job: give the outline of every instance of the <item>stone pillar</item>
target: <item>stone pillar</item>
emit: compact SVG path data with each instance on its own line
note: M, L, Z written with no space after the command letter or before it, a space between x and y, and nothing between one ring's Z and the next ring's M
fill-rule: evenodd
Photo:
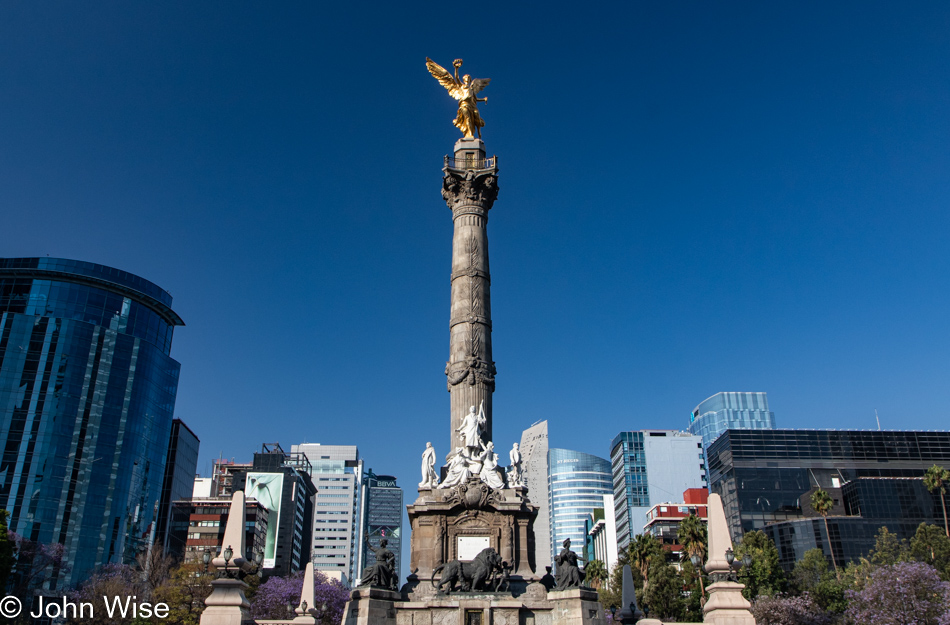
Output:
M716 625L756 625L751 610L751 605L741 594L745 586L735 580L734 573L726 557L726 550L733 548L721 498L718 494L709 494L708 505L708 555L704 568L713 583L706 587L708 599L704 606L704 622Z
M461 139L456 142L454 156L445 159L442 195L453 212L454 227L451 284L450 328L450 355L445 369L451 400L451 444L449 456L463 443L456 430L472 405L478 408L483 401L486 418L483 441L487 443L492 437L492 398L496 369L492 359L491 334L490 282L487 229L488 213L498 193L496 158L486 159L484 144L480 139Z
M212 592L205 600L205 607L200 617L200 625L243 625L250 621L249 612L250 605L244 593L248 585L237 578L251 571L253 565L244 558L245 544L245 499L243 491L235 491L232 496L224 537L223 547L231 550L231 557L228 561L224 557L224 551L213 559L212 563L221 576L211 582Z

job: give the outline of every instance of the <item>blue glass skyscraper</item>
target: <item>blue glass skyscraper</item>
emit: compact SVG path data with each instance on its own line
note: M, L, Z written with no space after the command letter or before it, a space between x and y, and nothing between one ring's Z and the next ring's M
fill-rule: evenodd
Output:
M720 392L708 398L695 407L691 414L688 430L691 434L702 436L703 449L707 449L712 442L728 429L775 429L775 414L769 411L767 396L765 392Z
M86 262L48 258L0 258L0 508L10 511L10 530L41 543L63 543L69 568L52 581L58 587L70 586L85 578L96 565L112 562L131 562L148 543L162 484L181 365L170 357L173 328L184 323L171 307L172 296L147 280L120 270Z
M548 450L550 530L552 557L558 553L564 540L570 537L573 551L581 552L587 539L586 522L594 509L603 507L603 495L613 493L610 461L587 453L554 448Z

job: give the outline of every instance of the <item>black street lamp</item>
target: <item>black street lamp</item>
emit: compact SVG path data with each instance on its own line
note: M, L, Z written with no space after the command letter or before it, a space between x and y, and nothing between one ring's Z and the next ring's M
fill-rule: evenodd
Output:
M726 559L730 567L730 577L731 581L738 582L738 572L744 567L748 568L752 563L752 557L750 553L745 553L740 560L736 560L735 555L731 547L725 551Z
M690 560L697 572L697 577L701 592L701 599L700 606L703 607L706 602L704 584L702 578L702 557L697 553L690 556Z
M223 555L225 561L224 572L223 576L232 577L229 569L229 563L233 556L233 550L230 545L225 548L222 555Z

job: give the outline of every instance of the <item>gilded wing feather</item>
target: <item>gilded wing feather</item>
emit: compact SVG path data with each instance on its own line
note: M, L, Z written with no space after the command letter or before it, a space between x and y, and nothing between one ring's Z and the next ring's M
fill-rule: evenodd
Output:
M489 77L484 79L475 79L471 81L472 89L472 93L476 94L486 87L487 87L491 80Z
M451 96L456 99L460 99L461 95L458 89L460 85L456 80L453 75L444 68L433 61L426 56L426 66L431 75L436 78L443 87L446 88Z

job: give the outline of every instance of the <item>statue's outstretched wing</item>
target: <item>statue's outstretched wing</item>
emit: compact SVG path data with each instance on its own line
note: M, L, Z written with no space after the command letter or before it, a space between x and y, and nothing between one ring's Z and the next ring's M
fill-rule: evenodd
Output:
M453 75L444 68L433 61L426 56L426 66L431 75L436 78L443 87L447 89L450 95L455 99L459 99L461 95L458 90L459 84Z
M491 80L489 77L484 79L475 79L471 81L472 89L472 93L476 94L486 87L487 87Z

